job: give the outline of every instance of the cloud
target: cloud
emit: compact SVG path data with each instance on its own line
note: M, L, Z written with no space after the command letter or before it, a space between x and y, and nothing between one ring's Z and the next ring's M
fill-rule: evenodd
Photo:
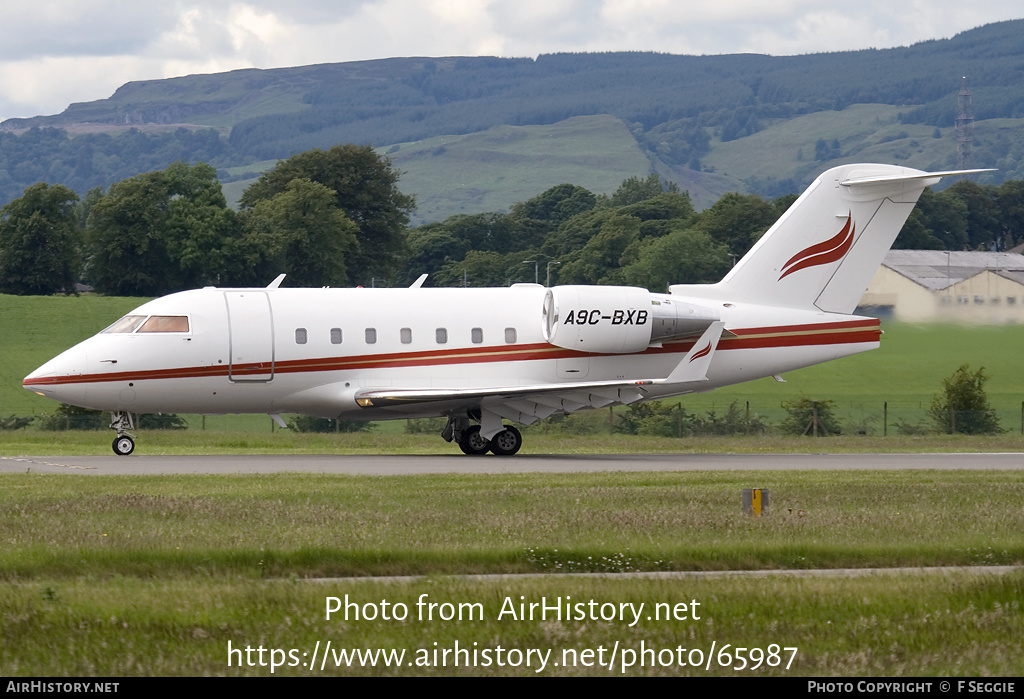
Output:
M3 27L0 31L0 60L25 60L43 57L80 56L84 57L133 54L144 49L175 16L168 6L148 3L120 2L113 0L95 0L91 2L76 2L72 0L54 0L46 2L31 2L27 0L10 0L4 3Z
M126 0L5 0L0 36L0 118L60 112L71 102L105 98L124 82L251 67L266 68L403 56L489 55L527 57L556 52L641 50L682 54L763 53L782 55L904 45L931 38L943 38L980 25L1021 15L1017 0L996 0L969 5L947 0L862 0L855 4L823 6L818 0L534 0L196 0L163 0L157 3Z

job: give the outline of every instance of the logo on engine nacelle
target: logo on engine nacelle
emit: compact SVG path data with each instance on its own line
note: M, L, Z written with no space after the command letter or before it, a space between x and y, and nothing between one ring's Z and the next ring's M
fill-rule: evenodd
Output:
M629 310L616 309L611 315L604 315L599 309L589 310L584 309L576 311L570 311L563 324L586 325L596 325L603 320L610 320L612 325L645 325L648 318L648 311L635 309Z

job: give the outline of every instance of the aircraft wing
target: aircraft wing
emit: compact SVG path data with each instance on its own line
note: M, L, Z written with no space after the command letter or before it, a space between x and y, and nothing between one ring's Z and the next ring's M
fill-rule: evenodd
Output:
M481 435L489 439L503 428L502 418L528 425L557 413L571 413L582 409L629 404L642 400L647 394L645 387L653 385L652 380L628 381L581 382L478 389L386 389L361 391L356 397L356 402L366 408L400 409L405 406L435 404L439 410L451 413L474 410L480 411Z
M456 407L480 408L481 414L481 434L488 438L501 429L502 418L528 425L556 413L571 413L582 409L631 404L647 397L649 386L670 384L678 386L680 393L688 392L687 385L692 383L694 389L707 379L707 371L725 325L719 321L712 324L681 360L669 376L638 380L553 383L482 388L370 389L359 391L355 401L364 408L392 408L429 403L446 403L445 408Z

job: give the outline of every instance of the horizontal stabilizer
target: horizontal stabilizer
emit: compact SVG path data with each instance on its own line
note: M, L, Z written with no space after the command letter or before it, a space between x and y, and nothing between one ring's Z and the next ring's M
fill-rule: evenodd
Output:
M886 184L952 176L959 176L994 171L994 169L972 169L970 170L961 170L934 172L921 172L914 174L906 174L860 177L854 177L840 182L840 185L849 187L876 184Z

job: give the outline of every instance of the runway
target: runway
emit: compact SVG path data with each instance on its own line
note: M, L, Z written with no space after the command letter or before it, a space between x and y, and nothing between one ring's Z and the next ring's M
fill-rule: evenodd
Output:
M446 455L272 455L102 456L0 456L0 473L57 473L87 475L246 474L267 473L324 473L378 476L453 473L526 473L710 471L891 470L1024 470L1024 453L921 453L915 454L634 454L590 455L518 455L513 457Z

